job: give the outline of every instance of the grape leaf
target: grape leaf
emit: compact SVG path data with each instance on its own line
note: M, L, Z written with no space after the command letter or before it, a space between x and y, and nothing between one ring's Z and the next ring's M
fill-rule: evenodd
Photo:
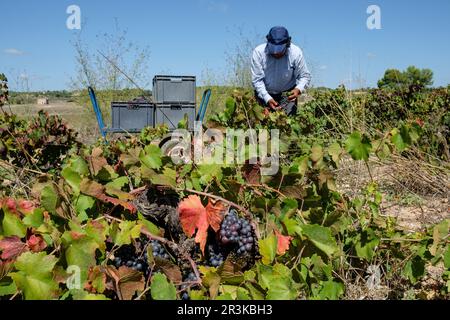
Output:
M33 234L27 239L27 243L26 243L29 249L34 252L39 252L44 250L47 246L42 236Z
M221 279L220 275L217 273L215 268L210 268L203 266L199 266L199 270L203 275L202 279L202 283L205 287L209 289L209 294L211 299L216 299L214 298L218 295L219 287Z
M375 254L375 250L377 246L378 246L380 242L379 238L375 236L374 232L370 229L367 230L360 233L356 239L355 249L358 257L365 259L367 261L371 261L373 257Z
M76 156L71 158L70 159L68 162L68 167L72 170L77 173L81 176L89 174L89 169L87 164L85 160L80 156Z
M208 221L213 230L217 232L220 228L220 226L226 211L228 207L225 203L219 200L217 201L213 200L209 197L208 203L206 207L207 217L208 217Z
M41 204L45 209L51 213L56 213L56 210L59 205L59 198L57 192L53 186L51 185L47 185L42 189L41 194Z
M0 240L0 249L2 253L0 257L1 259L6 260L13 259L21 254L23 251L27 250L27 244L21 241L21 239L17 236L9 236L11 237L6 237Z
M101 184L97 182L84 178L80 184L80 190L83 194L91 196L98 199L102 201L111 203L115 205L119 205L128 210L132 213L136 212L136 208L130 202L105 195L105 187Z
M267 265L271 264L275 258L277 250L277 245L278 241L276 235L272 234L265 238L266 239L261 239L258 241L260 252L262 256L262 262Z
M78 214L78 219L79 217L81 222L82 222L88 219L87 210L92 209L95 203L95 199L89 196L84 195L80 195L74 202L76 211Z
M117 226L117 222L113 224L111 232L111 237L113 241L116 245L121 246L125 244L130 244L132 240L138 238L140 235L140 231L143 225L135 223L137 221L129 221L123 220Z
M422 277L424 276L426 272L425 267L425 261L419 256L415 256L414 258L409 260L406 264L403 270L404 275L414 284Z
M0 282L0 297L8 295L13 295L17 290L16 283L15 285L14 281L10 280L7 284L3 281ZM0 263L1 265L1 261ZM2 280L4 280L3 278Z
M162 154L160 149L157 145L150 144L145 147L139 154L139 158L142 163L149 168L154 169L158 169L162 166L162 162L161 158Z
M53 278L52 270L57 262L57 258L52 255L48 255L44 252L36 253L26 252L19 256L15 264L15 268L19 271L10 274L16 284L18 289L23 291L26 300L48 300L56 297L58 290L58 284Z
M336 165L337 166L339 165L340 159L342 152L341 145L340 147L339 143L336 142L331 145L330 145L328 149L328 153L331 157L333 161Z
M89 269L88 274L88 278L86 283L84 287L88 292L95 293L102 293L105 291L106 287L106 274L107 273L103 272L102 267L98 266L94 266Z
M295 283L290 278L282 277L274 277L271 282L269 289L267 293L267 300L295 300L298 295L297 289Z
M333 237L329 228L324 227L316 224L312 225L300 225L301 229L302 235L306 237L318 248L326 254L330 256L338 251L338 247L336 241Z
M168 281L167 280L166 276L160 273L155 273L152 278L151 289L151 295L154 300L175 300L176 298L176 289L174 285Z
M361 138L361 134L359 132L353 132L348 138L345 143L347 152L351 155L354 160L368 160L370 151L372 147L370 141L365 134Z
M40 208L38 208L34 210L34 212L28 215L23 218L23 222L26 226L31 227L37 228L42 225L43 221L43 216L44 210Z
M17 208L19 212L25 215L25 216L30 214L33 213L36 207L33 201L25 200L21 199L23 200L18 200L18 208Z
M88 272L89 268L96 264L95 253L99 246L94 240L88 237L84 236L79 239L74 239L66 244L65 256L68 266L72 265L80 267L80 279L82 285L87 279Z
M281 234L278 230L275 230L275 234L277 239L277 254L280 255L284 255L289 248L291 240L294 239L290 236L285 236Z
M94 147L91 154L92 155L88 156L88 157L90 169L93 175L96 176L100 171L103 167L108 165L107 160L102 156L103 150L99 147Z
M116 189L121 190L123 186L127 185L129 181L127 177L125 176L121 176L123 177L119 177L108 183L105 185L108 189L108 187Z
M83 290L70 290L69 292L72 294L73 300L111 300L102 294L97 294L89 293Z
M314 292L320 300L335 300L339 299L340 296L344 294L344 286L342 283L331 280L330 280L323 282L318 292ZM313 291L317 291L315 290L313 289Z
M322 146L318 145L319 144L314 144L312 148L311 149L311 159L313 162L317 162L323 158L323 150Z
M26 233L26 227L23 223L22 221L17 214L7 211L9 210L4 210L4 215L2 223L3 231L3 235L8 236L18 235L21 238L25 237Z
M218 230L223 217L222 215L223 211L219 206L209 206L209 212L203 205L197 195L191 195L179 203L178 209L180 220L183 230L188 237L192 237L197 228L197 231L195 241L200 244L200 248L203 254L205 248L208 228L210 225Z
M122 266L118 269L112 266L107 266L106 271L107 275L113 279L115 284L114 288L116 292L121 300L131 300L135 294L143 291L145 287L145 280L141 272L132 269L125 266Z
M80 184L82 179L80 175L75 171L70 168L72 167L66 167L61 171L61 175L70 186L72 188L74 195L78 195L80 191Z
M444 254L444 264L445 268L450 269L450 246L447 246L447 248Z

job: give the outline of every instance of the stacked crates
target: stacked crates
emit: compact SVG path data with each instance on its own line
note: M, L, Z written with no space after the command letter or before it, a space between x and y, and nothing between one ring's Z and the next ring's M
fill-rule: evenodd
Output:
M179 122L187 115L189 127L190 130L193 130L196 112L196 80L195 76L174 76L156 75L153 80L153 102L142 100L136 100L129 102L111 102L112 122L112 127L111 131L122 132L138 132L143 128L147 126L153 127L160 124L166 124L170 130L175 130Z
M177 129L177 125L187 114L189 126L189 129L193 129L193 125L195 120L196 108L196 78L193 76L170 76L156 75L153 80L153 94L155 105L155 125L167 124L170 130Z

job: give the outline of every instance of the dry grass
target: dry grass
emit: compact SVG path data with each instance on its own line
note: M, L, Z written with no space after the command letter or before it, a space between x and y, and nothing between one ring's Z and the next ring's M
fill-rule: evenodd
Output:
M95 142L100 136L96 119L94 114L90 106L82 106L73 102L59 101L51 101L49 105L39 105L35 104L19 105L13 105L4 107L5 111L10 111L23 118L29 118L37 114L40 109L46 111L51 115L60 115L68 124L72 128L78 132L80 141L87 144Z
M337 185L340 190L351 197L357 196L372 180L377 183L383 196L383 201L381 207L383 215L396 217L401 227L411 231L422 230L426 227L439 222L450 217L450 173L448 163L441 163L432 165L415 157L407 158L395 155L387 160L370 159L369 163L370 173L363 162L356 162L348 158L342 160L340 168L336 171L337 175Z

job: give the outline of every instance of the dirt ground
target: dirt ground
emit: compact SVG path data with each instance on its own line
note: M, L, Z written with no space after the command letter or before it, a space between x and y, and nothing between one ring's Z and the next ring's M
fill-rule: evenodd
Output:
M337 186L339 190L351 197L356 196L355 190L361 190L372 180L376 182L383 197L381 205L381 215L396 217L399 224L403 229L413 232L418 231L450 218L450 173L444 169L433 173L418 167L417 162L404 160L398 161L394 160L383 164L376 162L369 162L372 178L369 174L367 168L363 162L355 162L351 160L343 160L340 167L337 171Z

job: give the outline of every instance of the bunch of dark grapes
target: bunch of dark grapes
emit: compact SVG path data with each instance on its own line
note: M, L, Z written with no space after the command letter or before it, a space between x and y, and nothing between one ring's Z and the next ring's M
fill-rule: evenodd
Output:
M145 277L148 277L149 273L149 269L147 261L147 255L145 251L144 254L137 254L135 248L131 245L124 245L115 253L115 257L113 262L116 268L118 268L122 266L126 266L134 270L139 271L144 273Z
M168 260L170 257L166 250L159 241L155 240L151 240L150 244L152 247L152 249L153 257L157 257Z
M237 253L242 254L252 251L254 246L254 240L252 227L249 221L243 218L239 218L236 211L233 209L231 209L224 219L221 225L220 235L221 243L225 245L235 245L237 248Z
M211 266L216 267L220 266L223 262L224 260L224 256L217 246L210 244L208 247L208 253L209 257L208 261Z
M190 300L188 292L186 290L188 287L188 285L187 284L183 284L180 286L181 290L184 290L181 294L181 299L184 300ZM197 278L193 272L191 272L189 273L183 277L183 282L186 282L197 281Z

